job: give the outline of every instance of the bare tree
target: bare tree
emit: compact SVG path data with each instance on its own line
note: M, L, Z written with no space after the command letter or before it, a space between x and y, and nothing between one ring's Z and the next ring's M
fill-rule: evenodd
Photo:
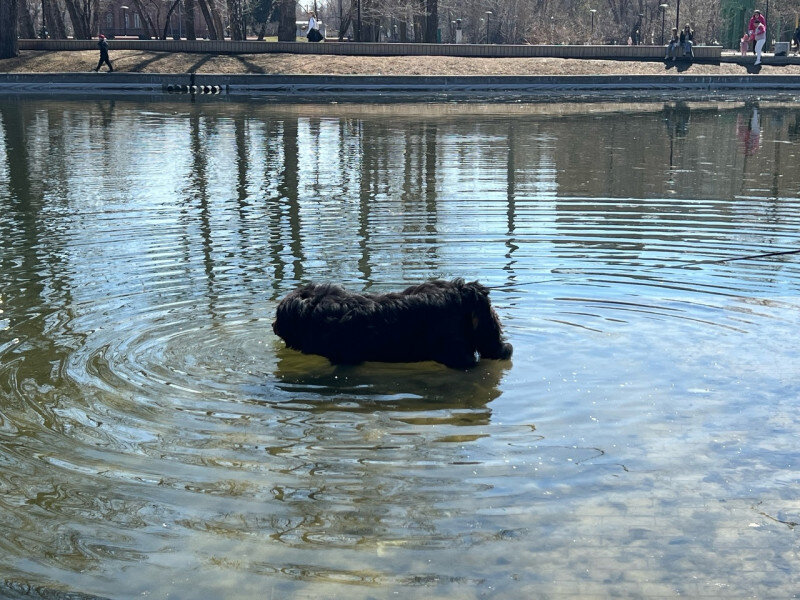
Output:
M66 7L72 23L74 35L75 39L91 39L98 29L98 18L99 0L65 0Z
M244 19L244 9L242 0L227 0L228 17L230 25L230 36L232 40L242 40L246 39L246 31Z
M209 38L212 39L219 40L224 39L224 28L221 16L214 0L197 0L197 2L205 19L209 33Z
M140 0L132 0L133 3L138 14L144 25L145 35L148 37L158 37L158 29L153 19L152 12L147 9L151 8L155 9L156 19L158 19L158 14L160 6L154 2L151 2L149 8Z
M277 20L278 24L278 41L296 41L296 0L275 0L274 7L273 20Z
M19 9L18 0L2 0L0 3L0 59L18 56L19 53L17 40L18 34L18 11Z
M66 39L67 36L65 23L62 9L57 0L41 0L42 6L42 26L46 28L49 36L54 39Z
M36 37L33 18L28 4L28 0L18 0L18 37L31 39Z
M195 21L195 14L196 0L185 0L184 3L183 24L183 28L185 31L187 40L196 40Z
M174 0L169 7L165 17L164 25L161 37L163 40L167 39L168 32L170 23L171 17L174 11L179 4L181 0Z

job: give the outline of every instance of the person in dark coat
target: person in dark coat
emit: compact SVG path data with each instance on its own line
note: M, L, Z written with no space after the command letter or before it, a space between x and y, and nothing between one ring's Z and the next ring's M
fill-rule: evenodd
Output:
M93 71L98 72L101 66L105 63L108 67L109 72L113 72L113 67L109 58L109 47L106 38L103 34L99 35L98 47L100 52L100 57L97 66Z
M694 59L693 50L693 32L689 24L686 24L683 30L680 34L679 39L680 44L683 50L684 56L690 59Z

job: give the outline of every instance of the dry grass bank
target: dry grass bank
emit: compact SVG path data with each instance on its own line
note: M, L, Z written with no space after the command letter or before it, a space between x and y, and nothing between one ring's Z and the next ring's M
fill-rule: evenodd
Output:
M124 50L115 51L112 44L111 58L115 68L120 71L147 73L183 73L187 72L233 74L246 73L277 74L434 75L655 75L661 74L722 75L744 75L748 73L748 66L722 62L718 65L680 63L676 65L656 62L543 58L474 58L427 56L385 57L273 54L218 55ZM88 71L96 65L98 57L97 51L23 51L18 58L0 60L0 72L77 72ZM800 64L780 66L763 65L760 74L783 74L800 75Z

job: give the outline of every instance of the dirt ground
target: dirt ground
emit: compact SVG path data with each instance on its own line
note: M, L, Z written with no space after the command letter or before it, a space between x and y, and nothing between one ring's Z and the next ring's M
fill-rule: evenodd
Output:
M110 56L116 70L145 73L184 73L188 72L232 74L247 73L274 74L445 75L655 75L659 74L724 75L744 75L754 71L751 65L728 63L713 64L601 60L545 58L477 58L420 56L376 57L321 55L264 54L220 55L123 50L115 51L112 46ZM22 51L18 58L0 60L0 72L81 72L93 69L98 59L98 51ZM763 74L800 75L800 64L779 65L764 65L757 71ZM748 64L755 59L750 55Z

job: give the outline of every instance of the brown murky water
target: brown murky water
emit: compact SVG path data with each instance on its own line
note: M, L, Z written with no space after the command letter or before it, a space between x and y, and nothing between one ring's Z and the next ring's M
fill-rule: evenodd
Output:
M479 598L793 595L798 589L798 359L800 257L793 254L737 260L745 256L800 249L800 108L793 104L720 103L295 105L5 98L0 107L0 596L28 598L79 593L116 598ZM269 327L277 299L302 281L334 279L354 289L391 290L432 277L457 276L486 282L516 352L511 362L486 361L466 374L431 364L340 367L286 350Z

